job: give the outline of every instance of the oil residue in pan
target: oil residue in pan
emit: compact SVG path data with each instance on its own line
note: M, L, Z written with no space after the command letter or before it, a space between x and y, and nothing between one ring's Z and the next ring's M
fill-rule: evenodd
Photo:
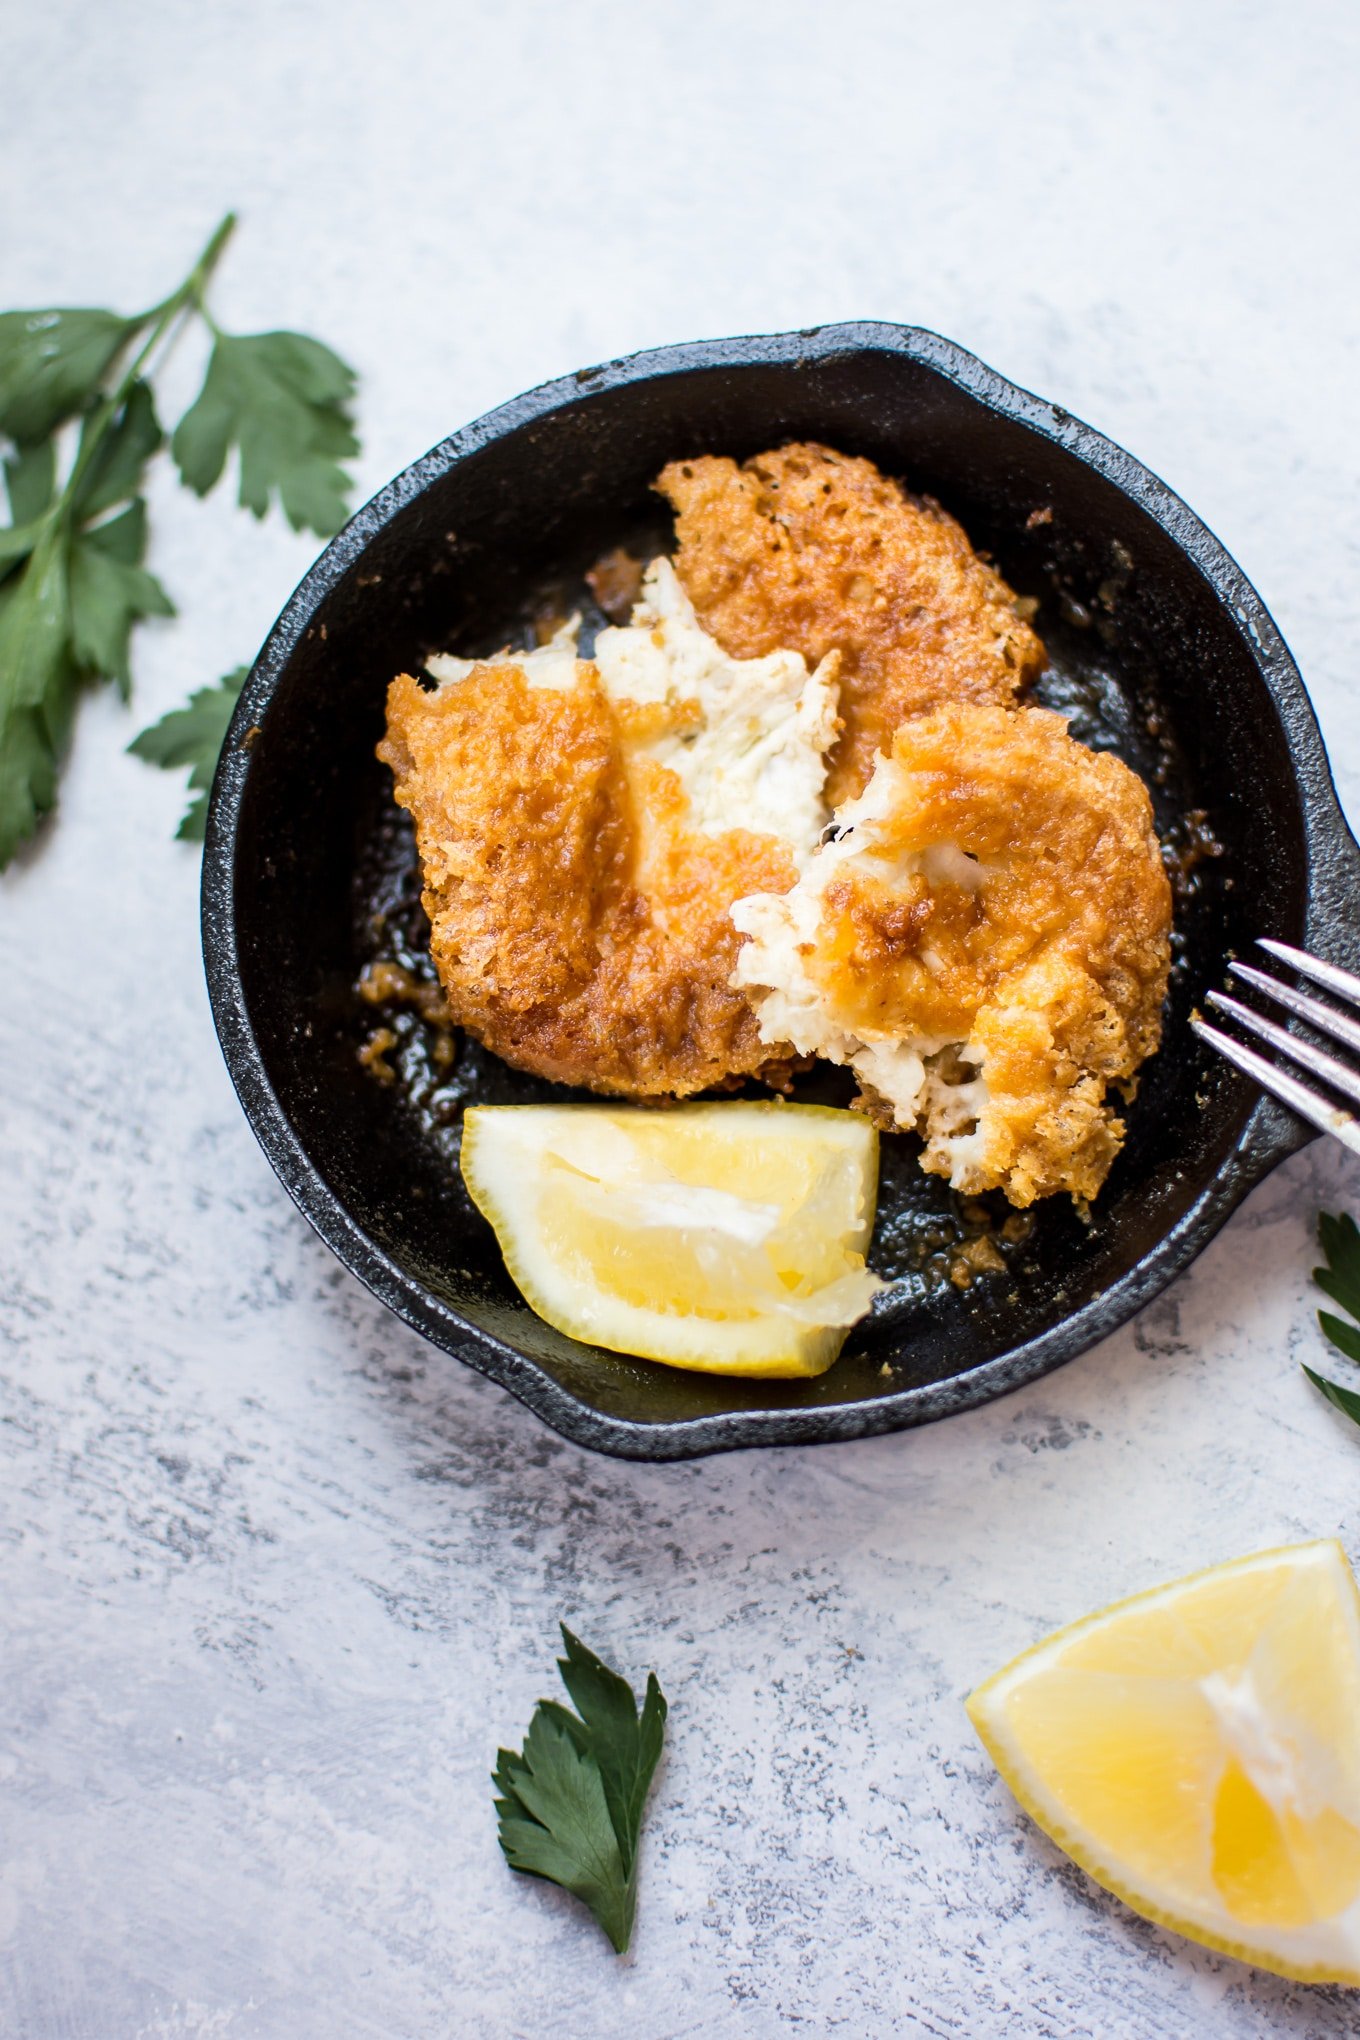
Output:
M514 1070L452 1026L431 958L414 832L409 816L395 806L385 772L359 846L352 903L356 972L347 1024L356 1057L449 1171L457 1174L463 1110L474 1103L528 1103L588 1096ZM1168 1025L1191 1003L1185 976L1189 924L1213 909L1212 891L1226 881L1215 867L1221 852L1208 813L1189 803L1185 771L1155 706L1155 684L1146 692L1115 675L1108 655L1119 639L1114 615L1129 579L1118 570L1083 604L1054 572L1037 620L1051 660L1031 697L1067 717L1073 735L1093 748L1115 750L1149 787L1176 904ZM870 1261L892 1286L877 1300L874 1316L897 1318L929 1300L974 1308L1038 1273L1043 1235L1079 1224L1066 1198L1016 1213L999 1193L965 1198L919 1168L920 1143L914 1135L882 1137L879 1208ZM545 581L495 645L530 646L545 639L569 614L580 614L583 652L612 615L621 614L619 589L630 585L627 554L614 560L612 576ZM848 1105L856 1088L846 1072L821 1064L794 1082L795 1100ZM634 540L631 552L646 557L656 545ZM740 1095L768 1095L752 1083Z

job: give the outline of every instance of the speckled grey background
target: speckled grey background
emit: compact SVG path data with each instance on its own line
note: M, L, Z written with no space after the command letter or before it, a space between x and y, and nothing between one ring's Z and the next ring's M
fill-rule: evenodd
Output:
M1084 1881L1022 1819L972 1741L960 1702L971 1683L1052 1624L1149 1582L1274 1541L1339 1530L1360 1557L1360 1439L1309 1390L1296 1363L1323 1355L1306 1278L1318 1202L1360 1201L1360 1173L1313 1148L1264 1185L1192 1272L1128 1330L1027 1393L931 1430L858 1444L647 1469L586 1457L384 1315L311 1238L256 1152L220 1065L199 976L195 853L171 842L178 789L123 754L138 724L253 652L314 546L159 486L154 556L183 613L139 640L135 711L102 697L85 707L58 825L0 886L0 1183L4 1333L0 1508L0 2032L27 2040L351 2040L351 2036L1099 2036L1336 2036L1356 2030L1355 2000L1277 1983L1143 1925ZM153 300L231 203L245 220L217 297L226 324L316 329L361 367L364 494L456 424L541 378L646 343L860 316L931 324L1128 444L1197 506L1264 591L1308 676L1353 814L1360 811L1356 12L1340 0L769 4L385 0L7 8L0 152L4 303ZM567 1898L507 1873L496 1850L486 1769L549 1682L553 1623L563 1615L633 1674L654 1663L673 1702L673 1735L652 1808L635 1950L618 1962Z

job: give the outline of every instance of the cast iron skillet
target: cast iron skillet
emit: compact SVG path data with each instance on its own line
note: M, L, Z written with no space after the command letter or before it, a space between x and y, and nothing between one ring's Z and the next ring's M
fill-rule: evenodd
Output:
M439 1346L499 1381L571 1440L616 1455L661 1460L744 1446L842 1439L913 1425L967 1408L1034 1379L1120 1325L1207 1244L1245 1193L1310 1132L1197 1045L1185 1018L1232 954L1266 933L1360 967L1359 852L1339 813L1321 740L1296 668L1255 590L1187 506L1130 456L1058 408L1018 390L946 339L883 323L658 349L545 385L453 435L382 491L323 553L276 624L244 688L213 788L203 879L203 941L215 1023L246 1114L281 1180L321 1236L382 1301ZM384 1087L357 1059L375 1016L354 997L355 976L384 940L420 951L409 838L394 822L387 774L373 759L388 678L435 647L492 651L535 610L580 598L582 572L609 546L664 543L666 523L649 483L670 458L711 450L743 457L792 437L812 437L875 461L953 512L1020 591L1040 598L1037 625L1055 660L1039 696L1073 713L1075 733L1123 753L1152 784L1162 830L1184 846L1194 809L1219 847L1182 889L1165 1046L1144 1072L1124 1150L1087 1226L1062 1198L1040 1206L1033 1235L967 1290L930 1281L962 1219L952 1193L917 1170L912 1141L888 1140L872 1263L898 1279L831 1372L813 1383L753 1383L681 1373L574 1344L533 1317L510 1284L490 1229L466 1200L455 1161L461 1103L562 1095L469 1047L447 1078L430 1066L411 1015L398 1050L407 1083Z

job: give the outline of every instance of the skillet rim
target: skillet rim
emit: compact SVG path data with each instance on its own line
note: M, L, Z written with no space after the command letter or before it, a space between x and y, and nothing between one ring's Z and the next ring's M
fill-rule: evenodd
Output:
M237 830L250 766L246 732L261 723L286 667L315 613L376 538L411 502L471 454L606 390L698 369L800 364L867 352L900 356L933 370L986 410L1014 421L1055 443L1116 487L1157 523L1206 584L1247 646L1279 714L1301 810L1307 866L1303 942L1354 966L1360 963L1360 851L1340 810L1321 733L1297 667L1262 599L1224 547L1176 493L1124 449L1061 407L1018 387L959 345L926 329L873 321L655 347L552 380L504 403L441 441L366 503L309 568L266 640L243 687L221 754L210 799L202 875L201 912L205 973L218 1040L247 1120L285 1189L318 1235L381 1302L437 1346L501 1384L567 1440L607 1455L659 1462L748 1447L833 1442L908 1428L966 1410L1034 1381L1117 1329L1162 1290L1208 1244L1252 1187L1317 1135L1263 1094L1201 1195L1119 1281L1047 1330L964 1374L863 1402L810 1408L733 1411L652 1424L608 1415L579 1400L518 1348L468 1322L404 1270L363 1231L316 1169L272 1088L247 1010L237 946L235 876Z

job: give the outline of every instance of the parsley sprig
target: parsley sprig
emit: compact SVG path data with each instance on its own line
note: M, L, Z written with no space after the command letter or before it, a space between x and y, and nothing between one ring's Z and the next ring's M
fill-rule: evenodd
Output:
M349 408L356 384L351 369L319 342L289 331L232 337L218 327L206 303L206 290L236 223L228 214L183 282L164 300L130 317L99 308L0 313L0 439L10 447L3 464L11 521L0 533L0 869L52 805L78 696L83 686L103 679L130 693L130 633L143 619L174 614L168 593L143 564L147 537L145 486L149 465L167 442L156 409L153 380L180 332L195 319L207 327L213 344L202 391L175 429L169 448L184 484L201 497L217 483L233 450L239 458L239 501L261 517L276 497L293 527L329 536L344 522L349 481L343 463L358 450ZM174 760L195 765L191 785L202 790L205 749ZM208 713L200 694L185 712L206 728ZM149 731L137 743L143 757L157 754Z
M140 733L127 748L132 754L167 769L190 767L188 786L192 797L175 834L182 840L203 841L209 796L218 758L235 705L250 669L241 665L213 686L197 690L182 709L173 710Z
M641 1711L632 1688L562 1625L566 1655L557 1665L577 1713L550 1699L538 1702L521 1753L500 1749L494 1774L500 1845L513 1869L557 1883L585 1902L618 1953L628 1947L635 1916L639 1841L645 1800L663 1747L667 1706L654 1673L649 1674Z
M1329 1311L1318 1310L1319 1325L1333 1345L1350 1360L1360 1362L1360 1232L1351 1216L1321 1213L1318 1222L1319 1240L1327 1265L1313 1270L1313 1281L1357 1323L1351 1323ZM1306 1376L1332 1404L1355 1423L1360 1426L1360 1394L1322 1376L1304 1364Z

